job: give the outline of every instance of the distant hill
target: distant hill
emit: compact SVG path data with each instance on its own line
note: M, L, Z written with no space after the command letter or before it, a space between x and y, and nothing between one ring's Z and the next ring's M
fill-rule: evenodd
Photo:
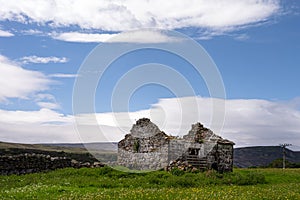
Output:
M279 146L256 146L252 147L248 147L236 148L234 150L234 165L241 168L257 166L256 167L262 166L266 166L276 159L281 158L282 158L282 148ZM286 159L290 162L296 163L300 163L300 152L298 151L294 151L287 149L286 150Z
M76 153L86 153L87 149L92 151L105 152L116 152L117 150L117 143L111 143L107 142L99 143L88 143L84 144L80 143L55 143L35 144L27 144L17 143L1 142L0 140L0 149L32 149L46 151L60 151Z
M95 155L103 161L116 160L117 154L117 143L89 143L85 144L75 143L76 144L70 143L44 144L24 144L14 143L0 142L0 155L9 154L27 153L29 152L38 153L42 153L54 155L61 155L61 151L72 156L70 157L82 158L81 154L89 154L89 151ZM282 148L278 146L253 146L255 147L250 147L234 148L234 166L244 168L256 166L257 167L266 166L276 159L282 158ZM286 148L286 157L289 162L296 163L300 163L300 151L293 151ZM89 150L87 152L86 146Z
M73 146L75 147L67 146L54 145L42 144L25 144L17 143L1 142L0 140L0 151L1 149L0 154L3 153L3 150L9 151L7 150L11 149L30 150L49 151L60 151L76 153L81 153L86 152L86 149L79 146Z
M0 155L16 155L20 154L29 153L44 154L54 156L62 156L69 157L76 160L81 161L97 161L93 156L94 156L102 162L113 161L117 160L117 153L116 155L117 150L116 143L96 143L78 144L80 143L74 144L64 144L66 143L58 144L24 144L16 143L0 142ZM87 151L86 146L88 149Z
M115 142L109 143L111 142L100 142L98 143L84 143L86 144L78 143L65 143L47 144L42 144L44 145L54 147L59 147L74 148L87 149L91 150L106 151L117 151L117 143Z

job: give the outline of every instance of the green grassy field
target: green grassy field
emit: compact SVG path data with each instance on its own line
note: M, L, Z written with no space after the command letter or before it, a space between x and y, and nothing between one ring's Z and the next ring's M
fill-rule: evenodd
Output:
M300 199L300 169L235 169L233 173L224 174L222 175L211 171L200 173L181 173L177 171L170 172L159 171L148 173L129 173L116 171L107 167L90 169L85 168L79 169L63 169L44 173L30 174L18 176L14 175L8 176L0 176L0 198L3 199Z

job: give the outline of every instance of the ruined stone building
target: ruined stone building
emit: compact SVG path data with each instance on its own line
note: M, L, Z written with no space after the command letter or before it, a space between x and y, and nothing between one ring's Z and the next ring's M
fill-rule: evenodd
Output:
M228 140L222 138L203 126L203 125L199 123L193 124L189 133L180 138L169 136L159 129L156 125L146 118L141 118L133 126L129 134L125 135L125 138L118 143L118 165L124 166L131 169L146 170L156 170L164 168L175 162L180 161L196 168L205 170L206 169L214 169L220 172L225 172L232 171L233 163L233 147L234 143Z

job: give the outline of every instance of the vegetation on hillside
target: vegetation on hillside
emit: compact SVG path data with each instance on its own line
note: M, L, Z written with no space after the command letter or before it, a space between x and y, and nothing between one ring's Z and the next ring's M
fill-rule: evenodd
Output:
M265 167L272 168L282 168L283 166L283 159L281 158L277 158L279 159L276 159L273 161L267 166ZM285 162L285 168L300 168L300 163L294 163L287 160Z

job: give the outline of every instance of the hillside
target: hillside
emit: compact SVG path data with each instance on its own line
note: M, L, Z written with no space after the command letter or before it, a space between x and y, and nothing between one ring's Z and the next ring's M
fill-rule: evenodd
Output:
M279 146L254 146L256 147L251 147L235 148L234 151L234 164L235 166L245 168L243 167L261 166L265 166L267 165L276 159L281 158L282 158L282 148ZM300 161L300 152L298 151L292 151L288 149L286 149L286 159L291 162L295 163L299 163Z
M24 144L16 143L0 142L0 155L14 155L27 153L46 154L44 155L59 156L57 157L63 156L71 158L80 161L84 162L88 161L89 162L93 162L97 160L90 154L96 155L96 157L100 159L101 162L111 161L116 160L116 148L110 143L93 143L82 145L84 144ZM88 145L89 151L84 147Z
M9 149L14 149L27 150L31 150L50 151L60 151L76 153L86 153L86 149L80 146L76 146L72 147L73 146L67 146L42 144L27 144L15 143L1 142L0 140L0 149L3 150L9 151ZM0 151L0 155L1 153L3 151Z
M76 148L83 149L89 148L87 149L100 151L107 152L116 152L117 150L117 143L103 142L99 143L84 143L86 144L78 143L65 143L47 144L42 144L48 146L55 148L59 148L62 147L70 149L70 148L72 149Z

